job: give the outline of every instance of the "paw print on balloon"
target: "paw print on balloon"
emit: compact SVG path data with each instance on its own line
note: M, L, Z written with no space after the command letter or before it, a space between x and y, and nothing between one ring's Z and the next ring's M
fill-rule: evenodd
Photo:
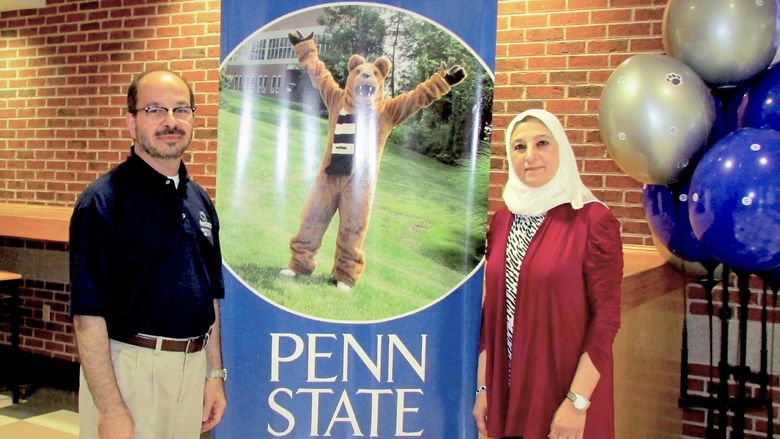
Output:
M681 75L677 73L667 73L665 78L667 82L674 86L679 86L683 84L683 80Z

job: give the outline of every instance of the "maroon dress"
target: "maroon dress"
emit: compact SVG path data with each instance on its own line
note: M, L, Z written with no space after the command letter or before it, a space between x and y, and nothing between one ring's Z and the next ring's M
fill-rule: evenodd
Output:
M614 415L612 345L619 326L620 310L619 301L623 262L619 222L606 207L593 201L574 211L568 203L548 210L531 242L520 269L514 323L510 382L507 368L505 269L506 242L513 216L506 208L497 211L488 230L485 281L486 294L483 308L480 351L486 350L487 426L489 437L521 436L525 439L546 439L553 415L564 399L572 381L581 355L587 351L600 376L587 413L584 439L614 439Z

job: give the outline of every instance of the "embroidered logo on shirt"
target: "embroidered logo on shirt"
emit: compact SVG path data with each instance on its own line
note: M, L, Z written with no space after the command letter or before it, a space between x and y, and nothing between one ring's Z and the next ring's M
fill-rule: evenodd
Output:
M202 232L205 237L212 237L212 223L208 221L207 215L203 211L199 211L199 222L200 228Z

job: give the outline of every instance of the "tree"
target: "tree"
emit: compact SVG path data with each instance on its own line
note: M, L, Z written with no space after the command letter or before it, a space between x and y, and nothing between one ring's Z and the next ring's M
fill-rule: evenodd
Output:
M388 51L389 51L389 57L393 66L395 66L397 61L396 55L400 52L399 45L403 43L404 39L404 36L401 31L409 20L407 15L399 11L396 11L390 15L389 20L390 21L389 28L391 33ZM396 69L394 68L391 71L389 81L389 93L391 97L396 96Z
M476 140L480 150L488 143L491 121L493 83L491 79L483 67L465 47L449 34L428 22L415 20L408 20L404 23L402 51L408 67L400 75L402 88L410 89L439 69L442 61L448 68L456 64L462 65L467 71L469 75L465 81L452 89L448 95L436 102L428 110L416 116L412 123L417 127L409 133L419 133L417 138L408 139L409 147L445 163L454 164L471 157L472 152L466 149ZM478 139L470 139L475 131Z
M491 116L493 83L485 69L462 44L445 31L426 21L414 19L401 11L358 5L327 8L317 21L325 27L325 49L319 54L336 80L341 85L346 83L348 59L354 54L359 54L370 60L384 54L391 60L393 67L387 81L387 92L391 97L412 89L438 71L443 61L448 68L458 63L468 71L468 78L448 94L423 111L418 113L404 124L407 128L394 131L388 142L414 150L448 164L457 164L488 145ZM477 151L468 150L475 142L478 146ZM475 132L478 139L472 139Z
M371 60L383 54L384 39L387 31L386 23L380 14L380 8L360 6L339 6L325 9L323 15L318 18L319 24L326 26L325 32L327 43L327 49L320 54L320 58L327 65L335 80L340 84L345 84L348 73L347 66L350 56L356 53Z

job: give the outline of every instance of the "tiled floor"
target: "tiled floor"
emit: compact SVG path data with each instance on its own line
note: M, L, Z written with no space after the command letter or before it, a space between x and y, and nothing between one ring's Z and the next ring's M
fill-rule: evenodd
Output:
M78 439L78 417L75 406L76 397L74 392L70 392L46 388L36 390L18 404L12 404L10 393L4 392L0 393L0 439Z
M45 387L29 391L27 396L18 404L12 404L11 394L0 388L0 439L78 439L79 429L77 407L77 392ZM211 439L211 433L202 433L200 439Z

